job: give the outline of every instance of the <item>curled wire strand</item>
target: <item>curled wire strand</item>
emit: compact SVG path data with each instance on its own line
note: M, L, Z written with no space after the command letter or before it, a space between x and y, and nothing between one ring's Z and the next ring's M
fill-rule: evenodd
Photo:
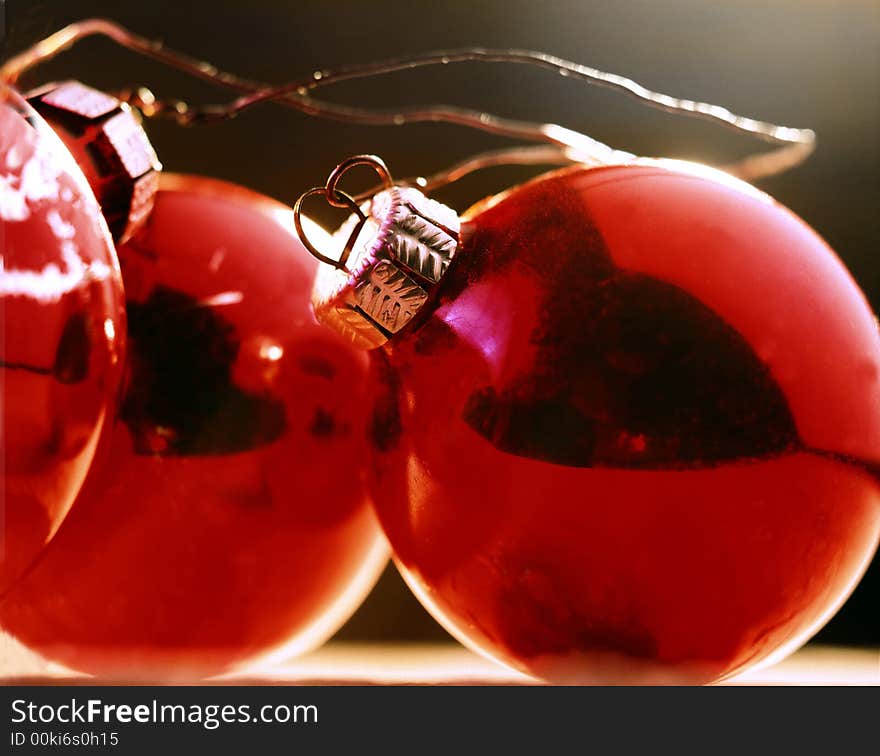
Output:
M449 184L453 183L475 172L498 166L560 166L578 164L596 167L607 163L586 156L573 154L570 150L553 145L527 145L486 151L471 156L428 176L413 176L394 179L397 186L410 186L418 188L425 193L430 193ZM359 202L366 201L386 186L381 184L353 196Z
M508 157L514 162L527 157L552 158L549 163L574 162L613 164L633 158L632 153L616 150L581 133L556 124L509 119L476 110L445 105L416 106L392 110L378 110L341 105L310 97L310 92L334 83L434 65L468 62L528 64L621 92L663 111L704 119L782 147L749 157L724 168L733 174L751 180L778 173L802 163L816 147L814 131L781 126L734 114L725 108L652 91L630 79L535 51L469 48L393 58L366 64L353 64L315 71L308 77L274 86L228 73L209 63L167 48L160 42L136 35L114 22L101 19L90 19L67 26L0 66L0 80L14 84L23 73L88 36L103 35L122 46L201 79L245 93L227 104L192 107L180 102L169 103L142 96L140 103L146 116L171 118L184 126L227 119L259 103L273 100L309 115L363 125L403 125L422 122L444 122L470 127L500 136L555 145L555 151L524 153L520 150L496 151L494 157L476 156L432 177L433 188L490 165L501 165Z

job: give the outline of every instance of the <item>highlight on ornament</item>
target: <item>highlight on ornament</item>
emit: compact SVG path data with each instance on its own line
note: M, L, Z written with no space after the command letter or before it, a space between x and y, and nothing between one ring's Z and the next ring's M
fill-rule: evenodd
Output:
M91 19L67 27L0 65L0 233L4 241L0 289L7 325L2 357L4 448L4 547L0 572L0 630L46 661L108 680L191 680L282 662L323 644L364 601L391 555L408 587L431 615L466 647L539 680L555 683L709 684L785 657L814 635L840 607L870 563L880 537L880 335L868 303L839 258L808 224L749 182L793 168L814 150L814 132L737 116L723 107L653 92L631 80L535 51L468 48L327 68L279 85L246 79L132 33L111 21ZM339 82L429 66L461 63L529 65L618 91L671 113L698 117L774 145L772 149L719 168L663 157L640 157L563 125L525 121L446 104L380 110L320 100L317 90ZM398 179L379 155L342 156L323 184L301 175L292 208L235 183L169 172L148 139L153 118L201 129L265 103L365 128L439 121L515 140L516 144L473 155L435 174ZM237 94L228 104L196 105L158 97L143 86L104 93L74 79L23 86L39 65L93 34ZM465 208L451 208L430 194L478 170L513 164L558 167ZM321 199L348 216L332 234L308 218L308 205ZM363 194L343 189L351 171L373 169L379 184Z

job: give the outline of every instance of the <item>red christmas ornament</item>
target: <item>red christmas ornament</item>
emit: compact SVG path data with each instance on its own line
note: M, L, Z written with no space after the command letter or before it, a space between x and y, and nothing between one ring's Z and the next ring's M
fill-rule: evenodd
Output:
M797 217L742 181L693 164L643 160L626 165L555 172L478 204L458 222L453 213L410 189L389 188L374 197L349 246L345 270L324 269L315 292L318 316L373 350L375 409L371 427L374 499L403 575L430 612L467 646L533 675L557 682L709 682L786 653L811 636L840 606L869 562L880 534L880 390L880 340L875 319L858 287L827 245ZM327 197L339 196L328 181Z
M129 351L125 386L115 426L71 514L41 560L0 605L2 626L31 648L81 671L125 678L190 678L219 673L274 650L292 654L321 642L345 620L370 589L387 559L387 548L371 510L362 473L349 464L365 456L368 358L314 321L309 297L315 266L292 233L291 212L267 198L228 183L192 177L164 175L147 226L120 250L127 301Z
M6 591L53 535L69 509L89 469L101 431L115 404L124 353L125 324L122 285L114 247L93 193L70 153L42 118L12 89L0 86L0 240L3 244L0 271L0 307L3 323L0 345L0 384L3 394L1 423L3 438L2 540L0 544L0 594Z

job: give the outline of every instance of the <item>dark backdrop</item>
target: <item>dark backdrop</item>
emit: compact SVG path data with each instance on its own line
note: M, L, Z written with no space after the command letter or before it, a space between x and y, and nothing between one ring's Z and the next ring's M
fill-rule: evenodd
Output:
M878 310L880 303L880 262L877 258L880 223L880 6L877 0L665 0L572 0L370 1L327 0L7 0L5 58L72 20L100 14L241 74L278 82L332 65L447 47L473 45L534 48L628 76L662 92L722 104L736 112L788 125L814 128L819 134L819 151L803 168L763 182L761 186L806 219L835 247ZM430 172L474 152L504 144L487 135L441 124L376 129L320 121L268 104L228 122L187 131L166 123L150 124L150 134L167 169L205 174L236 181L290 203L308 185L320 182L339 159L359 152L379 152L399 176ZM327 93L347 102L378 106L439 101L482 108L506 115L554 121L582 130L612 145L643 154L726 161L761 144L705 124L649 111L619 96L544 72L494 66L453 66L337 86ZM110 90L143 83L163 95L216 103L227 94L143 60L102 40L91 40L39 70L22 85L71 76ZM391 568L371 596L340 634L348 639L424 639L446 637L410 595ZM825 642L880 645L880 559L876 561L846 606L818 637ZM523 169L500 169L479 174L439 194L458 209L529 174Z

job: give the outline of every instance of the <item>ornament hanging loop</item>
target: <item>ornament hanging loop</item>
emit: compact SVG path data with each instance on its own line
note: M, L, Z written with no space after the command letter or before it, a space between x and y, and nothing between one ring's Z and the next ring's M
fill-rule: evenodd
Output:
M344 174L356 167L365 165L371 167L379 176L384 189L392 188L393 182L390 172L385 163L380 157L370 154L361 154L349 158L337 165L328 178L325 186L327 202L333 206L341 208L350 207L349 203L346 198L350 199L350 196L338 190L337 186ZM372 190L362 195L355 195L354 199L359 202L370 198L376 191Z
M305 247L317 260L343 271L349 272L346 264L358 237L368 218L361 208L359 204L377 193L373 190L361 195L353 196L338 188L338 183L347 172L356 167L367 165L379 175L383 188L390 189L394 184L388 167L379 156L368 154L360 154L347 159L336 166L329 176L324 186L313 187L299 196L293 207L294 221L297 234ZM328 204L334 207L347 209L359 218L353 229L338 260L321 253L309 240L302 225L302 205L307 198L318 194L323 195Z
M310 254L321 262L343 271L348 271L346 264L358 235L366 222L368 217L361 209L356 199L338 189L334 189L331 196L326 185L311 188L299 196L293 207L294 223L298 237ZM315 247L308 238L302 223L302 205L307 198L319 194L323 195L331 205L348 209L358 217L358 222L355 226L339 258L334 259L324 254Z

